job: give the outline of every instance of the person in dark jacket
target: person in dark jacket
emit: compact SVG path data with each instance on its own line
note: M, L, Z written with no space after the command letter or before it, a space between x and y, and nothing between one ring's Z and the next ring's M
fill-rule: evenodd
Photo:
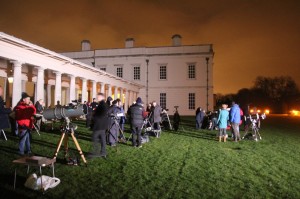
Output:
M106 99L105 98L103 93L98 93L97 95L98 105L96 109L95 110L93 117L93 132L92 137L93 149L89 156L91 158L97 157L101 157L106 158L107 155L106 150L106 131L108 128L109 123L108 116L108 106L104 99ZM101 149L99 153L99 150L99 143L100 141Z
M108 137L109 143L112 147L116 146L116 144L118 140L118 135L119 127L120 117L117 115L121 113L121 110L119 106L118 105L118 100L114 100L111 107L109 107L108 111L109 121L110 119L109 130L109 135Z
M8 128L10 128L9 114L12 112L11 108L5 108L5 103L2 97L3 93L3 89L0 85L0 130Z
M36 109L32 102L30 100L30 96L26 93L25 92L22 96L22 102L19 103L15 109L15 115L18 126L20 140L19 145L19 152L20 156L26 154L24 153L31 154L30 142L31 136L31 131L33 127L33 117L36 113ZM25 151L24 149L25 146Z
M180 122L181 118L180 120L180 114L179 116L178 110L176 110L173 117L173 126L175 131L178 131Z
M202 128L202 124L205 116L205 113L200 107L198 112L197 110L196 121L196 129L198 129L198 130Z
M145 117L146 118L147 114L143 106L143 103L140 97L138 97L135 104L134 104L129 108L128 113L130 115L130 119L132 135L132 146L141 148L142 147L141 138L141 132Z

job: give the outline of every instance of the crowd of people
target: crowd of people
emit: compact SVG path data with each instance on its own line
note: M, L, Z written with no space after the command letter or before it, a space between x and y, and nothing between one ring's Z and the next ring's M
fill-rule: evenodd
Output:
M140 97L129 107L127 113L125 113L122 102L119 98L114 100L110 97L106 99L104 93L98 93L96 98L91 102L84 102L85 106L85 112L86 126L92 130L92 149L88 156L92 158L97 157L102 157L106 158L107 154L106 147L108 145L114 147L120 142L127 142L124 132L124 126L127 121L130 126L132 147L142 148L142 133L143 127L149 127L156 132L156 137L160 138L163 117L167 114L166 110L161 107L156 101L150 102L145 108L144 103ZM31 132L33 128L40 129L43 122L44 101L41 99L34 104L32 102L29 95L23 92L20 100L13 110L10 108L5 108L5 103L2 98L3 90L0 85L0 130L8 128L11 126L15 128L13 131L20 138L19 145L19 153L22 155L31 153L30 141L31 137ZM206 112L200 106L196 111L196 130L204 129L219 130L217 135L219 142L226 141L228 137L227 131L230 129L233 141L237 142L241 140L239 126L241 123L243 112L239 105L233 101L229 109L227 104L223 104L220 110L213 112ZM177 108L173 116L173 130L178 131L181 120ZM8 114L14 119L13 122L9 120ZM55 106L61 106L59 102ZM248 124L246 121L245 127L246 129ZM170 121L168 117L168 125Z
M200 130L201 129L217 130L219 131L217 135L219 142L226 141L228 137L228 130L231 134L231 140L237 142L241 140L240 129L240 125L243 124L245 132L248 132L251 123L249 115L256 115L253 117L257 118L258 128L260 128L260 117L256 111L255 106L252 113L249 113L249 106L244 110L236 103L233 101L230 107L228 107L228 104L222 104L220 110L212 112L207 112L199 107L196 111L196 129Z

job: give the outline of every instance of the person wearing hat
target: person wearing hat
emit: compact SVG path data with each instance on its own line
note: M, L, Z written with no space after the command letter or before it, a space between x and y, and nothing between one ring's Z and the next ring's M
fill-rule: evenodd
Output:
M20 155L24 155L25 153L30 154L31 152L30 144L31 134L31 130L33 127L33 117L36 113L36 109L33 103L31 102L30 97L27 93L23 93L22 95L22 99L15 109L15 115L16 121L18 125L19 139L20 137L19 148L19 153Z
M226 131L229 118L229 111L227 109L227 104L222 104L222 109L220 111L217 122L219 129L219 142L221 142L223 137L224 141L225 142L226 142L227 134L227 132Z
M138 97L135 104L134 104L130 107L128 111L128 115L130 116L130 120L132 136L132 146L141 148L142 147L141 138L141 132L145 117L146 119L147 114L144 107L143 108L143 103L140 97Z

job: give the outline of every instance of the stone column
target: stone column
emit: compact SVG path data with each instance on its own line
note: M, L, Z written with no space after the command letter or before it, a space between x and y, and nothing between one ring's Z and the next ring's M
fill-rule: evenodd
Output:
M21 80L22 84L22 89L21 90L22 92L26 92L26 82L28 81L24 80Z
M110 96L111 98L112 92L112 86L110 85L108 85L108 96L106 97Z
M58 72L53 72L56 74L55 89L55 98L54 96L55 101L54 103L56 106L58 100L61 104L61 77L62 73L57 71Z
M119 87L115 86L114 93L114 99L115 101L118 97L118 88Z
M19 101L21 97L22 89L22 84L21 80L22 74L22 63L18 61L14 61L12 62L14 66L13 75L13 85L12 102L12 107L15 107Z
M44 68L40 67L37 67L38 71L37 76L36 88L36 92L35 101L37 101L41 99L44 100Z
M70 80L69 93L69 101L70 99L69 103L73 102L71 101L73 100L77 100L76 97L76 92L75 94L76 90L76 86L75 77L74 75L68 75L70 76Z
M92 99L95 98L96 98L97 92L97 82L93 80L92 81Z
M47 87L47 107L51 106L51 101L52 97L51 93L52 95L51 86L53 85L48 84Z
M105 84L103 83L101 83L100 92L104 94L105 96Z
M129 105L130 107L129 100L129 92L130 91L126 90L125 95L125 101L124 105L125 103L124 108L125 112L127 112Z
M82 78L82 103L85 101L87 101L87 79L83 78Z
M120 88L120 99L122 103L124 103L123 92L123 88Z

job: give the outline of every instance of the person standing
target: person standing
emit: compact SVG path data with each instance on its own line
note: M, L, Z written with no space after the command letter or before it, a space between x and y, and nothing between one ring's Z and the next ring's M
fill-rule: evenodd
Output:
M99 157L107 158L105 157L107 156L106 149L106 131L108 128L109 122L107 113L108 111L108 106L104 99L105 99L103 93L98 93L97 95L98 105L96 109L95 110L93 117L93 128L92 141L93 147L92 151L89 155L90 158ZM99 150L99 142L101 146L101 149L99 153Z
M44 101L42 99L38 100L35 104L36 112L35 119L36 117L36 125L39 131L40 129L43 115L44 105Z
M118 116L119 113L121 113L121 110L119 106L118 105L118 100L114 100L113 102L112 100L112 105L108 110L108 114L110 122L108 130L109 134L108 138L109 142L109 143L112 147L116 146L117 140L118 142L118 137L119 125L120 119Z
M156 101L153 101L152 104L152 115L151 113L153 120L152 118L153 124L153 129L156 130L161 130L160 124L161 120L162 109L160 105L158 105ZM160 131L157 131L157 137L160 137Z
M30 101L30 97L27 93L23 93L22 96L22 101L17 105L15 109L15 113L16 121L18 125L19 136L20 140L19 145L19 152L20 156L26 154L24 153L31 154L31 148L30 144L31 136L31 131L33 127L33 118L36 113L36 109L31 100Z
M233 139L235 142L240 141L241 137L240 139L239 126L241 120L240 111L239 105L237 104L233 101L232 104L232 106L230 110L230 120L232 131Z
M132 146L141 148L142 147L141 138L141 133L144 120L146 116L146 112L143 106L143 103L140 97L138 97L135 104L134 104L129 108L128 113L130 115L130 119L132 136Z
M120 139L122 142L126 142L126 139L123 133L124 133L124 126L126 122L125 110L124 112L122 101L119 99L117 99L119 107L120 107L122 117L121 115L120 117L119 127L120 125L120 131L122 131L119 135Z
M224 141L225 142L226 142L227 134L226 130L227 128L229 117L229 113L227 109L227 104L222 104L222 111L221 109L218 117L217 122L219 129L219 142L223 141L222 140L223 137Z
M5 103L2 97L3 93L3 89L0 85L0 130L7 129L5 128L10 128L9 114L12 112L11 108L5 108Z
M173 122L174 130L177 131L178 131L180 122L180 116L178 112L178 110L176 110L173 117Z
M198 130L202 128L202 125L205 115L204 111L200 108L199 107L199 111L195 111L197 112L196 117L196 129Z

